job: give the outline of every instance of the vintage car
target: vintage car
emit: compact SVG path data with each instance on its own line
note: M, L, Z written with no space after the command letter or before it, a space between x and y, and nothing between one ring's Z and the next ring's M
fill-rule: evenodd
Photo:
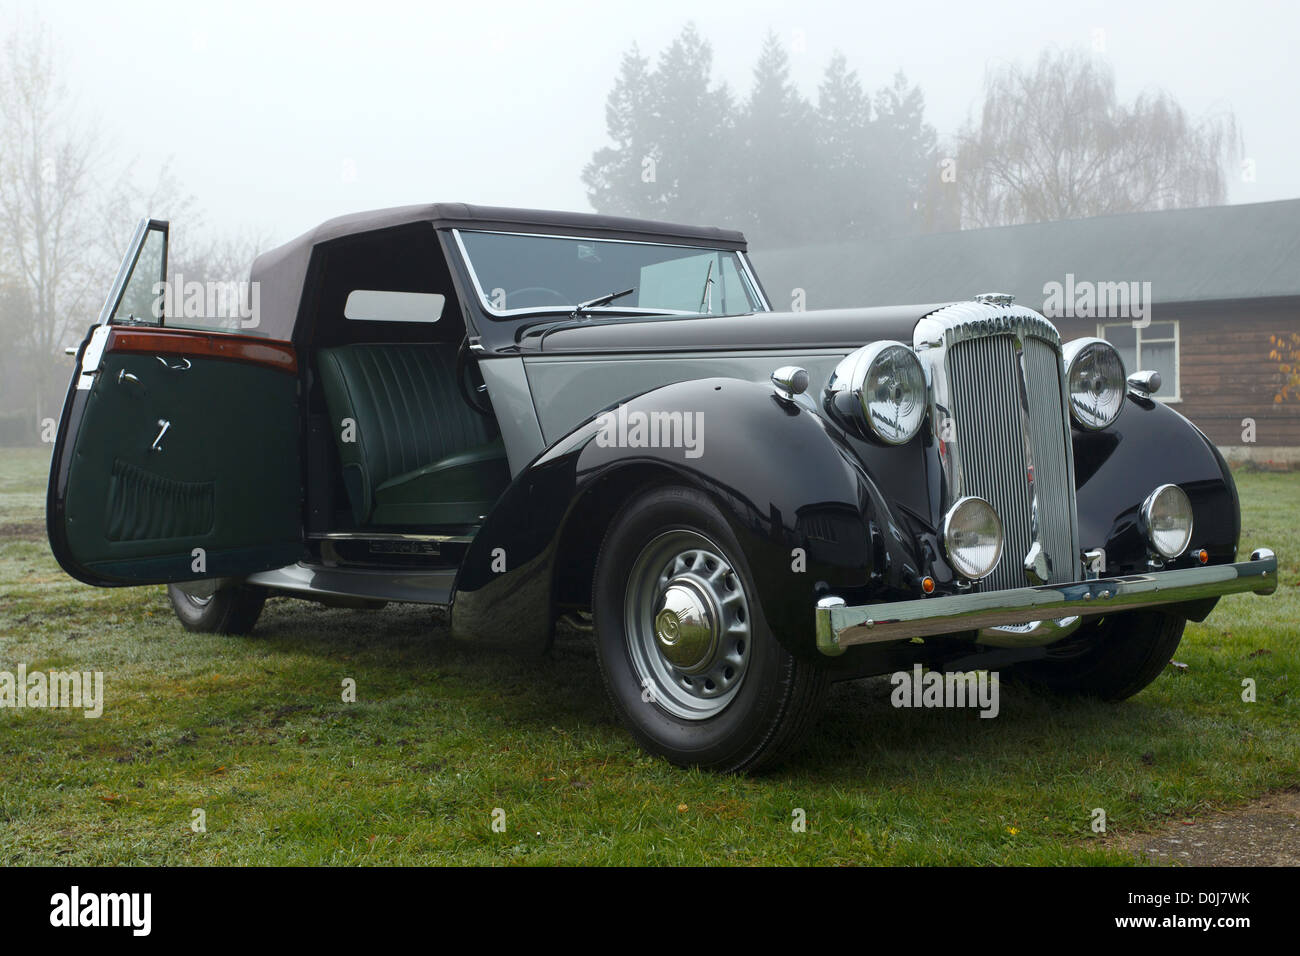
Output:
M337 218L255 260L250 277L257 304L238 329L193 328L167 314L167 223L143 220L98 320L79 349L53 456L46 521L53 551L68 574L96 586L167 584L179 620L189 630L249 633L269 594L368 608L393 601L445 606L454 638L531 654L545 651L561 616L590 631L612 705L641 746L676 763L728 771L755 769L787 753L814 720L829 682L906 670L993 671L1054 691L1121 700L1146 687L1170 661L1188 619L1203 620L1223 594L1275 590L1277 559L1264 547L1238 561L1239 501L1229 469L1213 444L1190 422L1152 397L1159 376L1126 369L1110 344L1091 338L1062 343L1052 322L999 293L960 302L823 311L774 311L737 232L581 214L433 203Z

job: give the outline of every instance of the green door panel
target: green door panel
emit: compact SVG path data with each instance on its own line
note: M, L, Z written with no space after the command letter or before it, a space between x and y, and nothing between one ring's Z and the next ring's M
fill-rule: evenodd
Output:
M49 512L51 540L60 562L74 576L99 585L174 582L206 577L236 577L294 562L302 553L302 519L297 376L282 369L190 352L186 356L108 350L90 390L71 390L55 458Z

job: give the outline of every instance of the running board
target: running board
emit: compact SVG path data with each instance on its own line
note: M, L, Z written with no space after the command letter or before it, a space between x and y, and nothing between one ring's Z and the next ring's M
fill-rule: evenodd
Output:
M336 568L299 563L257 573L247 577L247 583L292 596L323 595L424 604L449 605L457 569L407 570Z

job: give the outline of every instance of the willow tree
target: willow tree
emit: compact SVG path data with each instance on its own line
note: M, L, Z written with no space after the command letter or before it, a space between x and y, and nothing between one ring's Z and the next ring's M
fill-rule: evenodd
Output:
M1116 96L1114 71L1104 60L1081 51L1047 50L1030 69L1008 64L988 72L978 123L969 121L959 133L956 172L961 197L962 221L965 227L993 226L1096 216L1109 214L1222 204L1226 200L1229 175L1240 149L1235 121L1231 114L1195 119L1165 91L1144 92L1127 104Z

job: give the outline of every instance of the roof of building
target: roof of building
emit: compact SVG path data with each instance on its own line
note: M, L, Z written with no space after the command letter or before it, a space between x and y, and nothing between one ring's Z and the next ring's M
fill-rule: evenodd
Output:
M1150 282L1151 301L1165 303L1300 296L1300 199L1260 203L1138 213L925 235L890 240L838 242L786 249L758 250L750 254L774 303L784 302L797 289L805 289L807 309L966 299L979 292L1010 292L1028 306L1039 309L1046 296L1044 285L1074 276L1074 282Z

